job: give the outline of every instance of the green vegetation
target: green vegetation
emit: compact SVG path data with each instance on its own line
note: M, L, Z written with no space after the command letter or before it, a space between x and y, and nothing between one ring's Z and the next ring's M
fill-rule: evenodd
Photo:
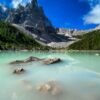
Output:
M96 30L98 31L94 31L89 33L85 35L84 34L80 41L77 42L73 44L69 47L69 49L76 50L100 50L100 30Z
M34 49L38 50L36 49L43 50L45 49L46 50L50 48L46 47L45 47L36 42L32 37L33 36L27 35L21 32L17 29L8 23L2 22L1 20L0 25L0 50L18 50L29 49L30 50Z

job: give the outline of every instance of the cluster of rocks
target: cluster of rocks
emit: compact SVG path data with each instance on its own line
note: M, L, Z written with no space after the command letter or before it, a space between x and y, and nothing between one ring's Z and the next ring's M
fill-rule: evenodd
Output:
M52 64L56 63L61 62L61 59L59 58L55 58L53 59L49 59L43 60L43 63L46 64Z
M50 93L52 95L59 95L57 94L61 93L61 89L59 85L58 86L58 82L54 81L49 81L47 82L42 84L37 87L37 90L42 93Z
M54 81L50 81L46 82L42 84L37 86L36 89L37 91L44 94L47 93L53 95L53 96L58 95L62 92L60 86L59 87L58 82ZM40 61L44 64L49 65L47 64L52 64L56 63L61 62L61 59L59 58L45 59L41 59L36 57L30 56L30 57L24 60L17 60L10 63L11 65L20 64L26 63L24 64L36 61ZM20 67L21 68L17 68L13 70L13 74L19 74L17 75L23 74L26 70L25 69ZM23 81L22 81L25 86L26 89L30 91L32 91L34 89L31 83L30 85L30 82L24 81Z
M50 80L52 81L48 81L44 83L37 86L36 89L38 92L45 94L47 94L47 93L54 96L61 94L62 90L61 92L61 88L57 81L56 81ZM35 57L32 56L24 60L19 60L11 62L10 64L15 64L13 65L18 64L20 64L32 62L37 61L42 61L42 63L48 65L48 64L52 64L56 63L61 62L61 59L60 58L48 59L42 59ZM25 88L30 91L32 91L34 89L32 84L30 82L26 81L22 81L23 85L25 85ZM13 70L14 75L15 74L19 74L17 75L24 73L26 70L25 69L20 67L21 68L17 68Z
M14 65L18 64L16 65L21 64L25 64L37 61L39 61L46 65L53 64L61 62L61 59L59 58L46 59L42 59L35 57L32 56L24 60L17 60L9 63L12 65ZM25 69L23 68L18 68L14 69L13 73L15 74L19 74L25 71Z

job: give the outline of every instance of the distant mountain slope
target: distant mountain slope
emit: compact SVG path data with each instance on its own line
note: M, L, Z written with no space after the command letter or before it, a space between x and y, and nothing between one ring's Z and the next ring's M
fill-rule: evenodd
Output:
M49 49L46 47L41 45L35 41L32 37L32 36L25 34L21 32L17 29L11 25L7 23L3 22L0 22L0 50L16 49L20 50L18 49Z
M78 50L100 50L100 30L95 30L97 31L93 31L85 35L83 35L83 36L80 41L79 41L75 43L70 46L69 45L69 49Z

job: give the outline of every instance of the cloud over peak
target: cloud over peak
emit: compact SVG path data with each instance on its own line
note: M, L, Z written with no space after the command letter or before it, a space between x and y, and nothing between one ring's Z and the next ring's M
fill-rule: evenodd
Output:
M0 7L2 7L2 10L5 11L7 10L6 6L0 3Z

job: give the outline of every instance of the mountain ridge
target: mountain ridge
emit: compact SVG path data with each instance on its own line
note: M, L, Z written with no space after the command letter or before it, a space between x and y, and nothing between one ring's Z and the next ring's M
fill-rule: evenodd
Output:
M9 14L7 18L6 17L6 22L8 22L12 24L16 24L23 27L24 28L26 29L24 30L31 32L31 33L36 35L38 37L38 41L40 41L44 43L56 42L60 42L64 41L63 42L67 41L67 38L64 36L56 34L57 33L56 30L49 19L45 16L43 9L40 5L39 7L37 0L32 0L31 3L26 4L26 6L23 6L19 4L18 8L14 9L11 9ZM33 37L34 39L34 36Z

